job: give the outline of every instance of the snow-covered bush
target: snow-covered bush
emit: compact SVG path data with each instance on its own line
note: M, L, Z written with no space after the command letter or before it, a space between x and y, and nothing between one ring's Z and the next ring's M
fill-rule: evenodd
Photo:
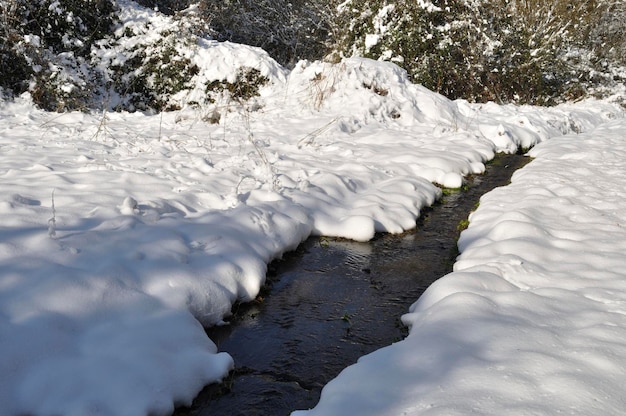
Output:
M176 12L184 10L192 4L194 0L135 0L139 5L156 10L168 15L172 15Z
M200 5L201 12L212 28L214 37L220 41L227 40L263 48L275 59L283 65L291 66L301 59L318 59L324 56L328 48L327 42L330 30L329 19L332 2L296 0L288 2L276 0L234 0L230 1L208 0L201 0Z
M109 34L115 19L116 6L114 1L108 0L8 0L18 3L17 9L21 22L21 29L32 36L37 36L46 48L51 48L57 52L65 52L72 51L78 56L85 56L89 54L91 46L95 40L100 39Z
M348 29L338 41L338 53L345 55L362 55L376 59L393 61L406 69L414 80L433 90L452 98L462 97L472 100L494 100L508 101L520 92L527 93L533 96L543 92L544 76L533 68L524 33L510 13L495 12L500 5L498 1L476 2L457 0L406 2L388 2L384 0L349 0L339 7L339 15ZM525 66L524 77L520 78L517 70Z
M356 55L395 62L406 69L414 81L451 98L464 98L476 101L493 100L497 101L548 104L570 99L588 93L590 78L599 71L598 57L611 50L612 57L604 60L604 65L613 65L625 48L623 22L617 24L616 10L624 8L624 2L609 0L574 2L566 0L422 0L414 2L399 2L384 0L347 0L338 6L336 25L345 30L337 32L334 54L340 56ZM586 59L588 65L584 66L575 61L574 57Z
M126 2L120 10L120 24L111 36L97 45L92 52L92 60L98 67L106 87L102 102L106 107L118 110L156 112L192 108L217 116L233 103L240 104L257 96L264 85L271 82L281 82L285 70L259 48L212 40L208 35L209 28L195 5L170 16Z
M1 86L8 91L20 93L28 89L31 93L34 102L45 108L57 110L84 107L92 95L98 77L90 65L90 56L91 46L98 40L108 35L116 19L116 3L110 0L3 0L0 3L0 14L3 26L0 38L0 61L3 77Z
M207 36L208 29L203 18L197 13L197 8L193 6L172 16L165 16L152 10L127 7L122 12L122 25L116 30L115 35L93 52L108 83L107 105L111 108L128 111L168 111L190 106L200 108L225 104L224 100L247 100L258 94L260 87L269 80L260 70L272 60L263 51L240 45L231 45L214 41ZM278 70L265 68L270 72Z
M179 106L172 98L179 92L193 88L192 80L199 70L198 66L192 62L190 57L197 45L197 35L194 27L189 24L190 20L180 19L167 20L167 24L155 25L149 20L142 25L128 25L117 31L116 37L106 44L95 54L101 58L101 65L110 86L109 105L120 110L141 111L156 110L154 111L172 110ZM108 50L116 50L116 54L108 54Z
M247 101L259 95L259 88L264 85L269 81L267 77L263 76L258 69L247 67L240 67L237 71L235 82L230 82L227 80L215 80L208 83L206 87L208 100L211 102L216 102L216 95L222 95L227 93L230 99L241 101Z
M138 4L128 0L0 0L0 87L7 96L29 91L35 103L51 111L105 106L128 111L160 111L180 108L195 103L201 105L225 98L240 98L258 90L267 74L279 74L265 58L252 65L245 59L210 61L222 52L206 52L224 40L261 47L284 66L291 67L297 60L336 59L355 55L393 62L406 69L412 80L451 98L486 101L550 104L585 96L610 94L626 77L626 2L620 0L569 1L565 0L421 0L413 2L382 0L281 1L277 0L138 0ZM229 44L221 43L221 50L232 57ZM242 67L260 71L265 64L267 71L244 73ZM261 56L249 50L242 54Z
M600 30L604 24L603 20L607 15L611 0L599 0L574 2L563 0L540 1L536 0L498 0L500 5L497 9L505 11L510 15L513 26L518 28L520 43L523 47L517 47L522 53L527 52L528 56L516 75L523 76L530 65L537 70L552 87L550 101L560 101L567 99L574 99L587 95L589 88L601 80L593 76L599 70L597 54L602 54L604 47L593 44L591 33ZM622 42L622 48L626 45Z
M595 95L605 96L614 95L620 82L623 90L626 79L626 2L618 0L608 2L598 17L598 25L592 27L588 36L584 51L592 51L586 54L581 53L576 49L570 50L570 60L574 60L588 91Z

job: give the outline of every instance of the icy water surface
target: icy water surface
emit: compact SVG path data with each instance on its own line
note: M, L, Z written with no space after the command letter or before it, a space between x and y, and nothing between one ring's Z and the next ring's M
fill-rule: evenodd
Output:
M179 408L174 416L243 415L288 415L294 410L311 408L317 403L322 387L343 369L352 364L361 356L402 339L407 332L398 319L432 282L450 272L457 254L456 243L460 229L484 193L508 183L513 172L530 160L520 155L499 155L488 167L485 175L469 178L467 189L450 193L431 209L423 211L415 230L399 235L378 235L372 242L362 243L317 237L308 239L294 252L271 264L268 273L268 288L255 302L236 307L231 325L206 330L219 349L232 355L237 368L221 386L208 386L196 399L191 408Z

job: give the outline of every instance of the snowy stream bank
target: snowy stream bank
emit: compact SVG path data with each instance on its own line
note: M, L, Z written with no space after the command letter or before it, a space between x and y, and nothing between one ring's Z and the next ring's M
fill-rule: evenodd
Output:
M530 161L528 157L512 154L499 154L493 162L488 164L485 174L470 178L463 190L450 191L418 220L417 228L399 235L379 234L372 241L360 243L341 239L311 237L282 260L273 262L268 273L268 287L259 299L246 305L239 305L230 325L211 328L208 332L220 351L228 352L235 360L235 371L221 386L211 385L196 399L191 409L181 409L174 414L189 416L287 415L296 409L313 406L318 402L321 388L342 370L363 355L403 339L408 333L398 319L432 282L451 271L457 252L457 240L468 214L475 208L481 195L498 186L506 185L514 171Z
M537 159L515 174L511 185L494 190L484 197L459 242L461 253L452 273L435 282L402 318L411 328L407 339L362 358L325 387L319 404L310 412L295 412L293 416L354 414L365 415L461 415L472 414L543 415L564 413L574 415L623 414L626 404L623 388L626 371L626 194L626 141L626 122L620 119L585 134L555 138L534 148L529 154Z

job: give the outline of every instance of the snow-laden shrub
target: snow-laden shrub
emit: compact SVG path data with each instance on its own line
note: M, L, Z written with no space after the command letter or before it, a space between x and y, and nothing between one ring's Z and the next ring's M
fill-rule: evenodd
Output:
M35 103L46 109L59 110L84 107L92 95L92 90L96 87L98 75L91 69L89 55L93 44L98 40L108 35L116 19L116 3L111 0L0 0L0 15L3 22L0 37L0 66L3 75L2 88L18 94L26 90L30 91Z
M18 10L21 20L21 27L24 33L37 36L46 48L50 48L58 53L71 51L78 56L87 56L94 41L102 38L109 34L115 19L116 6L114 1L108 0L9 0L19 3Z
M334 54L341 56L362 56L394 62L406 69L414 81L451 98L464 98L475 101L494 101L549 104L586 94L599 69L598 57L608 50L623 51L625 46L624 38L618 39L625 23L616 24L615 10L624 8L624 2L609 0L574 2L567 0L422 0L414 2L401 2L382 0L348 0L338 5L336 26L344 29L337 32ZM584 58L590 64L585 67L574 60L575 56ZM612 65L620 53L613 52ZM606 41L607 37L613 38L613 45ZM599 42L593 38L604 39Z
M262 50L257 48L212 40L207 34L209 30L195 5L170 16L129 3L121 7L121 24L110 38L100 43L93 51L93 61L97 62L108 90L102 101L105 105L116 110L153 112L175 110L191 107L214 114L224 111L224 107L252 99L260 94L260 89L271 80L278 83L284 76L283 69Z
M570 60L574 61L587 90L600 97L613 95L620 86L623 91L626 80L626 2L618 0L608 2L598 17L598 24L593 26L589 31L587 42L582 50L574 48L570 51ZM625 107L626 105L622 96L622 102Z
M263 48L275 59L283 65L291 66L301 59L315 60L323 57L328 49L328 39L331 31L330 20L331 2L324 2L320 0L308 1L297 0L288 2L276 0L233 0L229 1L209 0L200 0L200 11L211 27L214 38L221 41L226 40Z
M176 32L167 31L162 33L152 42L141 42L124 51L126 55L123 59L119 59L109 67L112 89L116 94L117 98L115 108L133 111L138 110L144 111L151 110L161 111L176 108L169 98L181 91L191 88L192 77L198 72L198 67L192 63L190 59L179 52L182 42L191 46L192 38L180 38Z
M207 83L206 89L209 102L215 102L218 95L228 94L228 99L240 101L247 101L259 95L259 88L268 83L269 79L261 74L258 69L246 67L240 67L237 71L236 79L233 83L227 80L215 80Z
M181 105L175 96L184 91L195 88L193 78L199 73L199 67L192 60L198 41L204 30L204 25L197 19L192 11L177 14L175 17L165 16L155 11L129 4L124 6L121 15L122 22L113 35L99 44L92 53L93 57L104 77L107 88L106 97L102 97L106 106L119 110L134 111L160 111L177 109Z
M492 100L509 101L513 99L524 101L546 101L545 97L553 96L552 86L559 77L543 73L536 65L548 56L536 57L537 49L531 50L529 35L517 22L514 16L501 8L505 4L495 0L485 1L441 0L410 2L388 2L384 0L348 0L339 7L339 16L347 30L338 41L338 53L345 55L363 55L371 58L395 62L406 69L414 81L451 98L464 98L477 101ZM552 71L558 70L560 65L552 65Z
M192 4L194 0L135 0L139 5L156 10L160 12L168 15L172 15L176 12L184 10Z

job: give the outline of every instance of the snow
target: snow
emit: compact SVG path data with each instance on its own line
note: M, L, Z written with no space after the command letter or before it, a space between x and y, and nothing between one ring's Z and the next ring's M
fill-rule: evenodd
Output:
M596 406L608 413L622 405L617 391L624 368L621 284L623 157L621 109L607 102L592 101L552 108L481 105L450 101L408 81L406 73L392 64L354 58L335 64L302 61L289 73L260 50L236 44L200 42L191 56L199 66L201 79L230 79L239 67L253 66L270 80L251 102L219 102L210 106L154 115L135 113L46 113L35 108L27 96L0 102L0 380L0 408L6 415L154 415L171 413L175 405L188 404L204 385L223 379L235 363L206 337L202 326L225 324L233 302L254 300L264 282L267 264L312 235L338 236L365 242L377 232L397 233L413 228L420 211L442 195L439 186L460 187L466 175L482 173L496 153L532 147L536 161L515 176L514 184L485 196L459 243L463 252L453 273L434 284L403 319L412 328L409 338L366 357L326 387L316 414L365 414L424 413L460 414L470 407L492 414L505 405L524 414L568 407L582 414ZM163 17L142 9L141 13L124 17L140 26ZM208 114L220 112L219 125L207 122ZM110 50L112 60L124 57Z
M294 415L384 414L423 415L499 414L542 415L560 413L578 415L601 414L621 414L626 405L622 387L626 370L626 285L625 281L626 251L625 144L626 123L623 119L601 125L587 133L554 138L533 148L529 154L536 159L514 175L511 185L497 189L484 196L459 241L460 254L452 273L435 282L401 319L411 328L406 339L362 358L325 387L319 404L309 412L294 412Z

